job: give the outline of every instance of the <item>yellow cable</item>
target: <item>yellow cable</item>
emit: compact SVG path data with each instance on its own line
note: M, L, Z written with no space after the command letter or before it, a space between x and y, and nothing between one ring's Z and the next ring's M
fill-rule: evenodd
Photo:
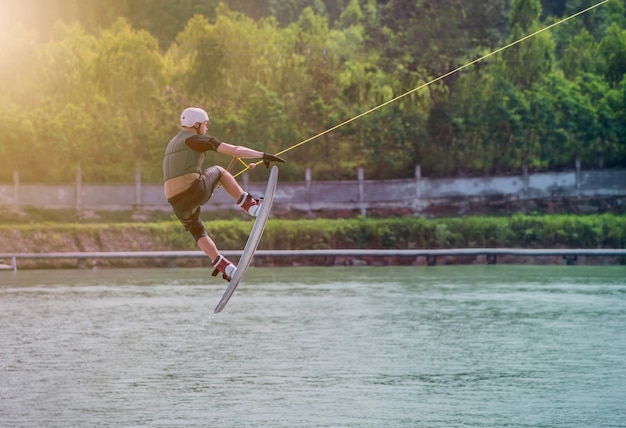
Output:
M345 121L281 151L275 154L279 156L333 131L354 121L364 116L384 107L428 86L462 70L488 58L509 48L565 22L590 11L612 0L604 0L599 3L576 13L535 32L519 39L505 46L495 50L483 56L457 68L442 75L430 81L400 95L386 102L368 110L352 118ZM247 164L246 168L238 172L234 177L238 176L250 168ZM259 165L263 161L258 161L253 165Z

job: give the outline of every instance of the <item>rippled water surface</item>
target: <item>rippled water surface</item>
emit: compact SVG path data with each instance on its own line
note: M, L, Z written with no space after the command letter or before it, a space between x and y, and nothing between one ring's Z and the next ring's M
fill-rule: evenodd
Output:
M626 427L626 268L570 266L444 266L438 267L252 268L222 314L211 314L226 285L211 277L209 269L89 270L0 272L0 427L182 426L271 427Z

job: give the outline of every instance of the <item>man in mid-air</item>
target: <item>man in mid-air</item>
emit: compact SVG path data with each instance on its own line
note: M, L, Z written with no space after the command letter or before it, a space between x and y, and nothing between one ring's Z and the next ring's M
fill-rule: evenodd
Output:
M232 175L223 167L216 165L202 170L202 165L207 152L211 150L236 158L261 158L268 167L270 162L285 162L282 158L246 147L231 145L207 135L209 117L205 110L191 106L183 111L180 118L181 131L168 142L163 163L165 194L176 216L195 239L199 248L211 259L214 269L213 276L220 272L225 280L230 281L237 267L218 252L217 246L209 236L200 217L201 206L211 198L215 187L219 182L236 201L236 204L255 218L262 203L262 199L256 199L242 189Z

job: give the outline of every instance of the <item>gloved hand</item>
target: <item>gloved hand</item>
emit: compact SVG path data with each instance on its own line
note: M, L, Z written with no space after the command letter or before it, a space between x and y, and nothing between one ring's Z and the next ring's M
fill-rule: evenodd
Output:
M285 160L277 156L265 153L263 153L263 157L262 158L263 162L267 169L270 165L270 162L276 162L283 163L286 161Z

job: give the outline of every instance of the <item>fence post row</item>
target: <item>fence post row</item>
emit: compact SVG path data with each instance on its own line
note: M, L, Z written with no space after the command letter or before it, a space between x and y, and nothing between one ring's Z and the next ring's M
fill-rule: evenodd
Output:
M538 199L560 197L579 198L583 196L626 196L626 171L617 169L583 172L581 158L577 157L575 161L575 172L556 172L530 173L528 164L523 162L521 176L427 179L423 179L420 164L415 165L413 180L394 180L389 183L371 183L365 181L365 171L363 165L357 168L356 181L349 181L345 183L356 195L357 201L349 198L344 202L358 209L364 218L371 208L384 203L388 205L399 204L412 205L414 213L421 213L427 206L446 203L455 198L474 198L500 196L504 198L511 196ZM81 166L77 165L74 185L59 185L59 190L46 188L48 203L55 207L73 207L79 211L86 208L86 201L94 199L83 193L89 191L89 186L83 183ZM121 202L104 193L101 196L102 205L131 205L133 209L141 210L146 202L158 200L163 193L153 184L142 183L141 171L137 168L134 175L134 194L131 201ZM30 188L34 185L24 185L21 181L18 168L13 170L13 186L0 186L0 194L5 194L4 203L18 209L22 206L39 205L47 203L34 197ZM313 180L311 167L306 167L305 172L305 182L298 192L289 192L298 196L294 200L281 202L302 205L310 216L314 207L323 207L325 202L315 199L316 184ZM396 199L387 198L377 199L368 193L369 188L385 189L385 185L391 186L402 185L409 191ZM249 173L244 173L241 178L243 188L249 188ZM155 207L160 206L160 202L147 202ZM394 195L393 188L389 188L388 196ZM341 200L335 198L333 204L341 204ZM284 183L286 187L299 185ZM74 191L64 192L68 187ZM414 185L414 191L410 190ZM163 206L167 205L163 200Z

